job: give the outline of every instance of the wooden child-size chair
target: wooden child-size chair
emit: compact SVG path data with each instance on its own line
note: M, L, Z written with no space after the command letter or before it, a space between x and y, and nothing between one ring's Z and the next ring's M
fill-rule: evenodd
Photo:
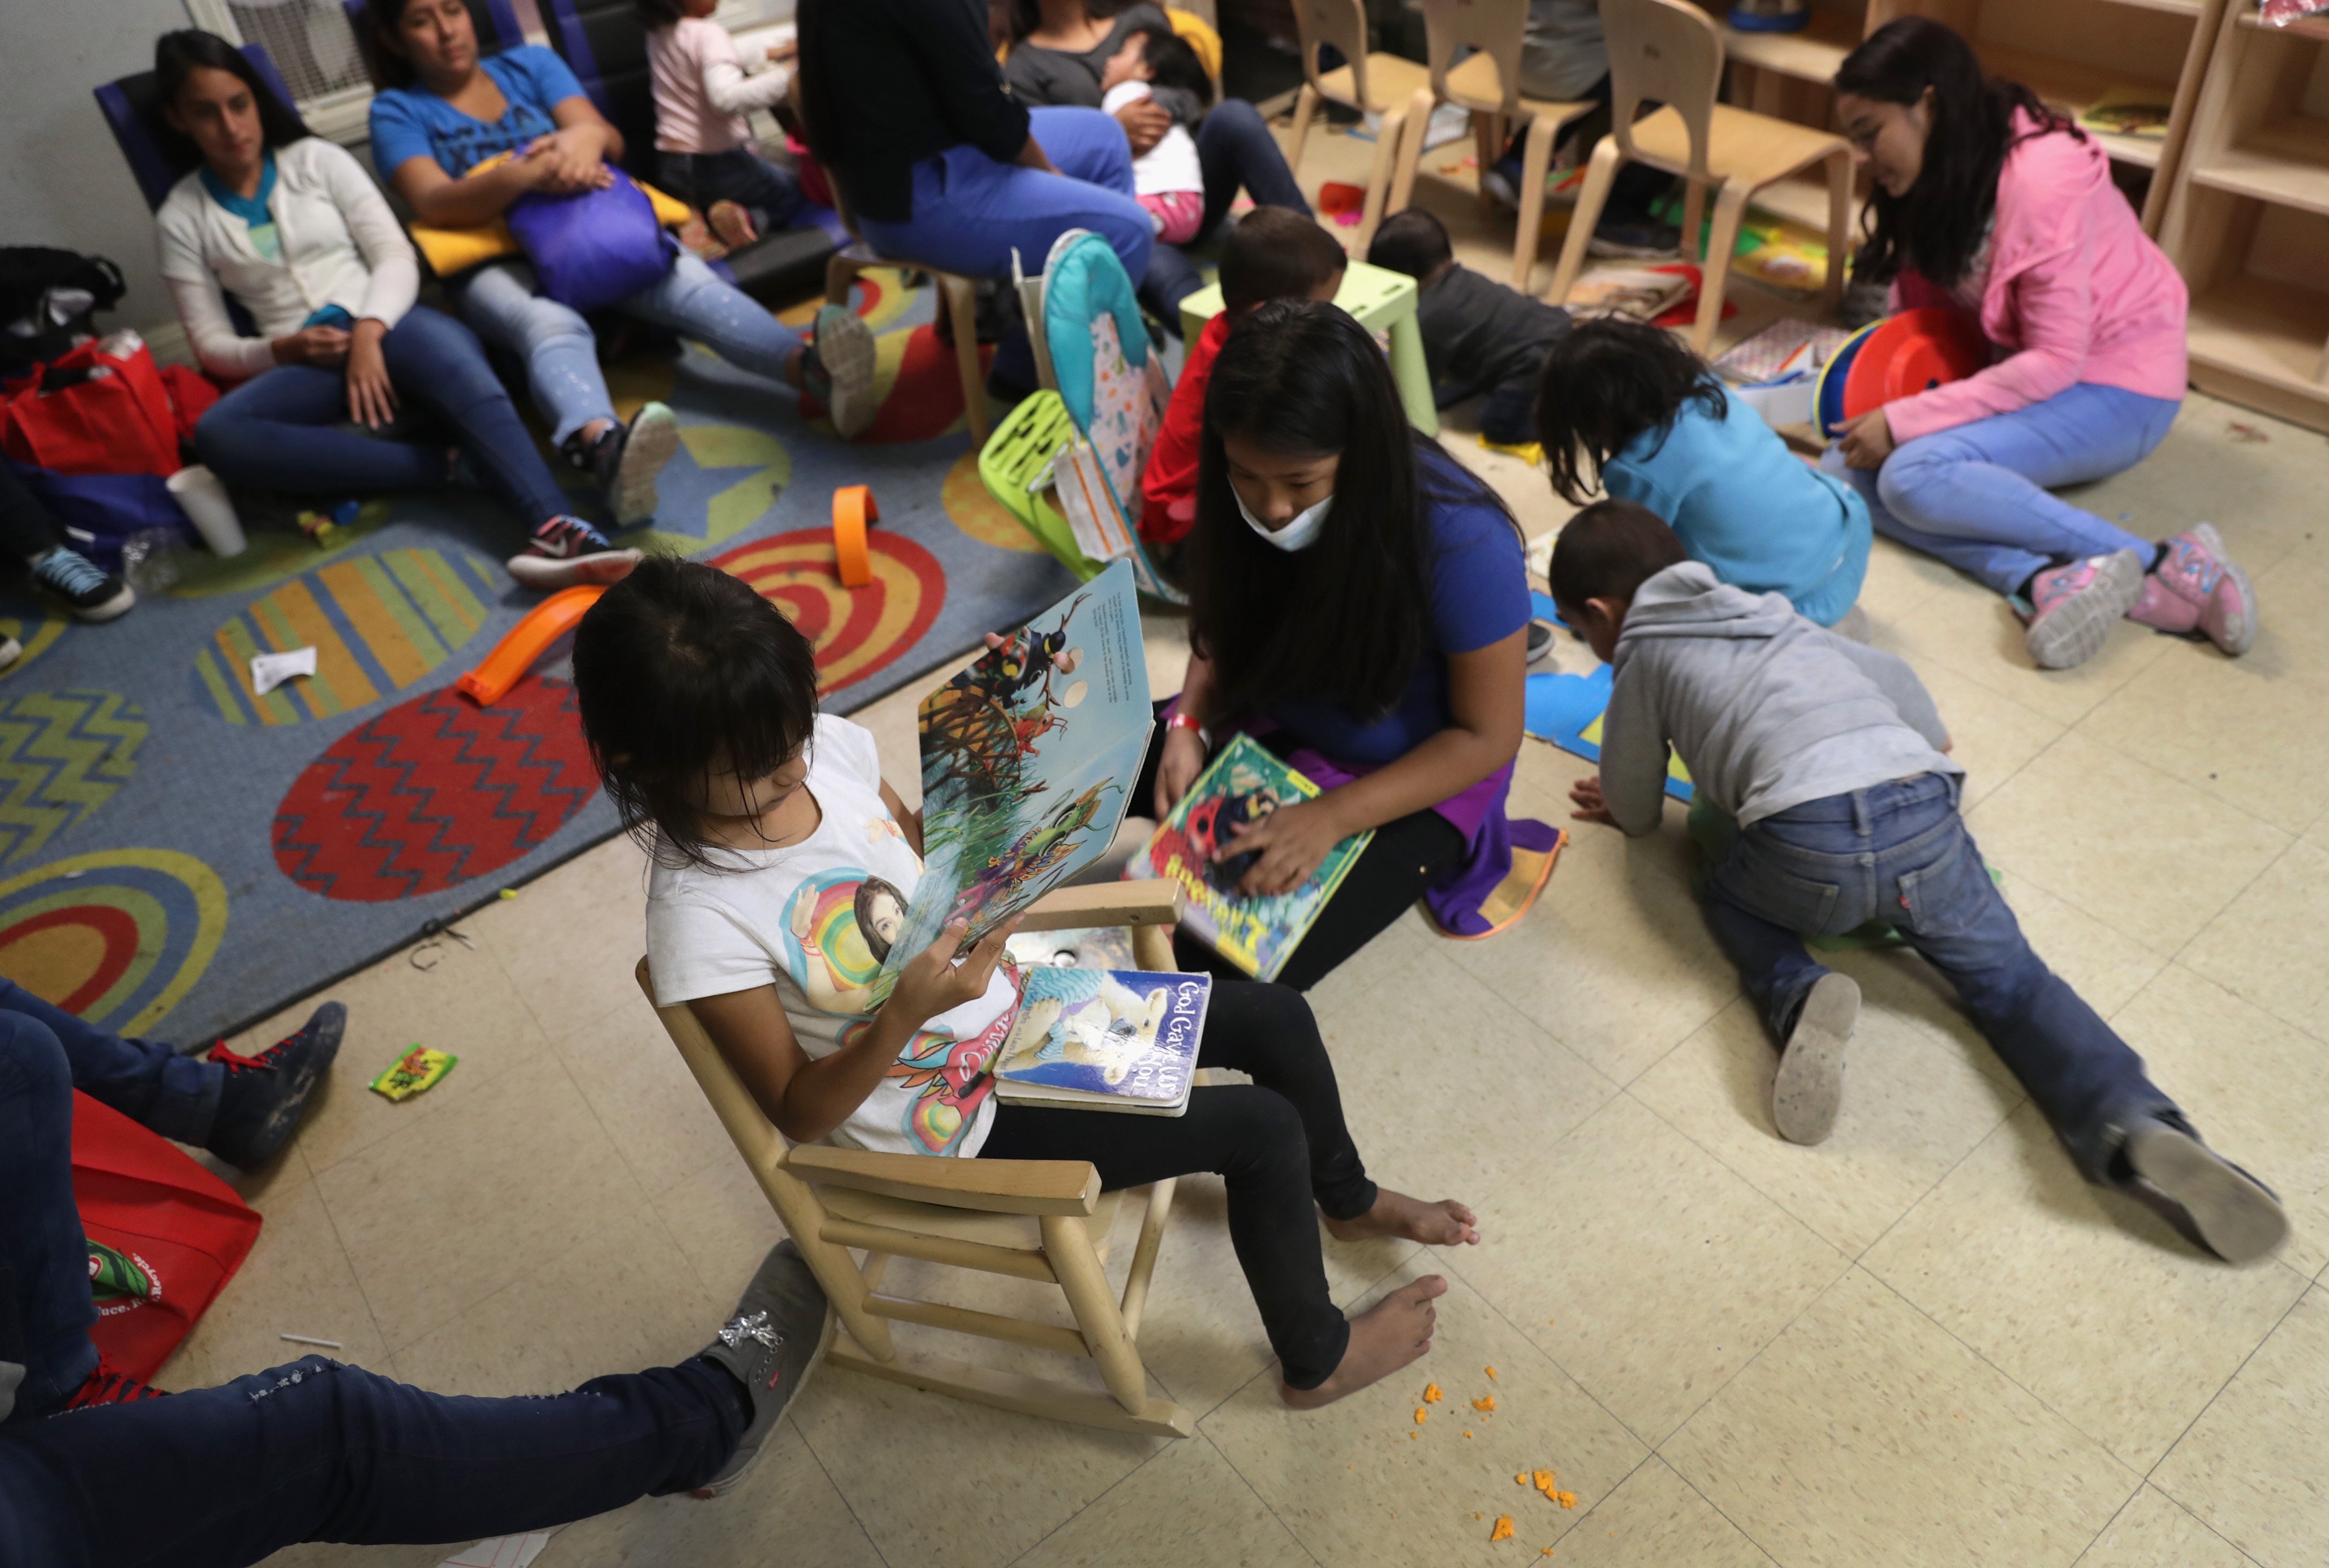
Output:
M1311 124L1322 103L1330 101L1380 117L1375 151L1354 250L1363 257L1378 223L1386 213L1403 210L1408 203L1435 100L1430 70L1401 57L1367 50L1368 26L1363 0L1294 0L1304 80L1295 108L1287 164L1297 174ZM1331 70L1322 69L1321 50L1333 47L1345 62Z
M1714 101L1725 58L1721 36L1706 13L1683 0L1600 0L1613 90L1613 130L1594 150L1547 299L1563 302L1583 267L1589 242L1621 162L1639 161L1687 180L1683 230L1685 258L1692 255L1701 229L1706 187L1718 189L1692 347L1702 354L1709 350L1721 317L1727 278L1746 206L1755 191L1824 161L1827 164L1830 202L1825 303L1832 310L1842 297L1853 193L1851 146L1840 136ZM1645 99L1665 105L1638 123L1633 118Z
M828 1297L839 1323L828 1357L835 1366L1020 1413L1146 1435L1185 1438L1194 1428L1189 1411L1151 1391L1136 1342L1174 1191L1171 1178L1143 1188L1146 1207L1121 1299L1106 1280L1107 1249L1126 1193L1101 1191L1098 1171L1088 1162L949 1159L787 1144L684 1003L655 1009L665 1028ZM1169 933L1181 914L1178 885L1164 880L1074 887L1050 893L1022 918L1023 931L1130 925L1136 962L1155 972L1173 969ZM889 1260L898 1256L1055 1285L1063 1292L1075 1327L880 1292ZM1107 1394L1058 1380L935 1357L902 1356L890 1329L894 1319L1096 1360ZM654 1004L650 971L643 958L636 979Z
M1511 286L1527 292L1538 250L1544 202L1544 186L1555 142L1562 127L1591 112L1594 103L1534 99L1522 96L1518 83L1529 0L1423 0L1430 83L1437 98L1471 111L1478 169L1483 175L1499 157L1514 125L1527 121ZM1466 47L1477 52L1455 65L1455 55Z

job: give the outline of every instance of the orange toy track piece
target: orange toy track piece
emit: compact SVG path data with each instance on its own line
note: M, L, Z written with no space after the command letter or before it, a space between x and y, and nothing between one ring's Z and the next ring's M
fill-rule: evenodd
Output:
M869 523L879 521L879 509L868 485L837 487L833 495L833 526L839 578L844 587L853 588L871 586L874 579L871 566L867 532Z
M607 591L605 586L576 586L555 593L526 615L476 668L455 681L456 690L481 707L489 707L504 697L550 645L573 628L586 611Z

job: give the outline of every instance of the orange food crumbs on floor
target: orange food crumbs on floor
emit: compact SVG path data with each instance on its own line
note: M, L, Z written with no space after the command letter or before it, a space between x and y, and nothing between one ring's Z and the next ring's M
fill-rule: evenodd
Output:
M1514 1479L1517 1485L1530 1485L1530 1478L1527 1473L1523 1472L1515 1475Z
M1484 1368L1485 1373L1492 1381L1496 1378L1496 1370L1492 1365Z
M1417 1424L1421 1424L1428 1421L1428 1410L1422 1406L1418 1406L1414 1413L1414 1420Z
M1445 1396L1438 1385L1435 1382L1428 1384L1422 1396L1424 1403L1429 1404L1440 1402Z
M1411 1432L1409 1435L1411 1440L1419 1440L1419 1433Z
M1490 1394L1470 1402L1472 1408L1481 1413L1493 1413L1497 1407L1497 1403L1494 1394Z
M1576 1494L1570 1491L1561 1491L1553 1495L1562 1509L1573 1510L1576 1507L1577 1503Z
M1466 1439L1472 1438L1474 1434L1467 1430L1463 1432L1461 1435Z
M1550 1493L1557 1476L1557 1471L1546 1469L1540 1469L1533 1472L1533 1483L1539 1489Z
M1513 1524L1509 1515L1499 1515L1493 1527L1490 1538L1492 1543L1513 1538L1515 1533Z

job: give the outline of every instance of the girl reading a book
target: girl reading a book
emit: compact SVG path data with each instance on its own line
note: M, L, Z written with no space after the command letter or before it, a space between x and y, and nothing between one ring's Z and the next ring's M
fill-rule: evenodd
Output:
M1505 817L1505 798L1521 740L1530 597L1520 530L1494 493L1408 423L1384 356L1363 328L1331 304L1278 299L1240 323L1221 349L1208 393L1191 557L1192 656L1184 686L1159 729L1135 798L1166 817L1220 746L1241 730L1277 753L1325 793L1269 812L1214 850L1217 860L1250 856L1239 887L1247 897L1288 893L1310 879L1339 841L1372 829L1373 835L1278 975L1282 983L1306 990L1421 898L1443 932L1464 938L1489 934L1519 916L1542 884L1559 835L1544 823ZM1178 944L1184 966L1230 970L1184 934Z
M1444 1279L1426 1276L1348 1321L1330 1296L1317 1233L1319 1215L1336 1237L1392 1236L1441 1246L1477 1241L1474 1214L1458 1202L1421 1202L1372 1182L1343 1118L1334 1070L1304 999L1280 986L1240 985L1212 999L1197 1064L1244 1071L1251 1084L1194 1088L1177 1119L995 1102L990 1069L1017 1007L1017 987L1003 959L1007 925L965 952L957 924L904 965L885 1004L826 969L839 954L870 953L887 940L850 926L872 906L850 887L884 886L884 903L910 903L921 873L919 819L882 778L872 737L858 725L816 713L816 673L809 642L748 584L702 564L652 556L591 608L577 631L573 666L585 733L610 796L653 859L646 925L657 1005L688 1004L766 1114L788 1139L900 1154L1090 1161L1111 1190L1203 1170L1225 1177L1231 1235L1278 1358L1288 1404L1326 1404L1409 1364L1428 1350Z
M2032 659L2043 668L2071 667L2098 653L2121 616L2174 633L2202 632L2229 653L2243 653L2255 637L2257 606L2251 585L2204 522L2162 541L2147 540L2049 493L2051 487L2097 480L2133 466L2164 439L2179 408L2186 379L2186 286L2112 182L2105 152L2021 84L1985 79L1973 48L1943 23L1908 16L1882 26L1843 60L1834 80L1837 117L1873 182L1867 239L1853 264L1855 278L1890 281L1892 310L1952 306L1976 314L1996 361L1970 377L1894 399L1851 422L1824 465L1862 491L1878 530L1958 568L2017 602Z
M1750 406L1725 392L1711 368L1672 333L1645 323L1607 319L1581 323L1550 345L1537 386L1534 418L1553 490L1573 505L1583 505L1597 486L1614 498L1645 504L1669 523L1693 558L1707 564L1722 582L1754 592L1783 593L1798 613L1824 626L1834 626L1853 609L1865 577L1872 538L1868 507L1850 484L1805 466Z

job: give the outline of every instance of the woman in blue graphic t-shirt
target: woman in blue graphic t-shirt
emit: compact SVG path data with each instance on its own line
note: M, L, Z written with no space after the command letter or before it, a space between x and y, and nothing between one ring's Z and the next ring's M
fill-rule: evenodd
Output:
M606 185L624 140L592 105L567 64L549 50L529 44L482 60L465 0L370 0L365 16L374 69L385 79L369 113L372 157L421 223L457 230L491 224L527 193L576 194ZM533 268L522 259L488 263L448 281L448 296L476 333L525 361L534 401L570 462L591 473L606 492L618 524L643 521L654 512L655 474L676 449L676 420L661 403L647 403L627 427L618 418L598 362L592 330L579 313L541 294ZM844 307L820 310L810 343L684 251L663 278L615 307L703 343L726 361L822 399L844 437L858 435L872 419L873 343L868 328Z

